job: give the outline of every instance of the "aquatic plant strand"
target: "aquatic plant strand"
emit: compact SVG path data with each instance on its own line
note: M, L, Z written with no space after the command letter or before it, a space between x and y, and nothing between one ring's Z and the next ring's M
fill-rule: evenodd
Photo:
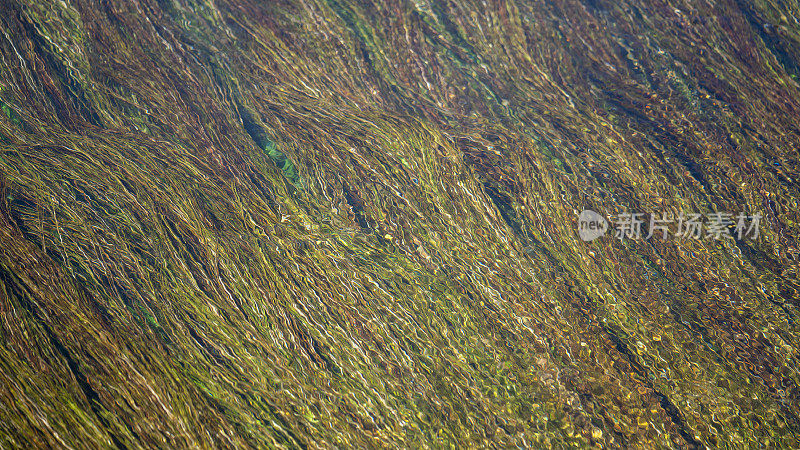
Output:
M786 0L552 0L388 0L377 2L346 0L0 0L0 448L435 448L512 447L739 448L800 446L798 283L800 103L800 9ZM607 216L635 212L762 215L759 239L580 239L578 217L583 209Z

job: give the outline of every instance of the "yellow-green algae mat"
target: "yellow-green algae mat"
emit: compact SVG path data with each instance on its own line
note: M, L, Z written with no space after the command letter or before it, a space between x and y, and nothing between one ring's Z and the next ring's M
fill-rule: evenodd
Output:
M798 236L800 113L800 7L789 0L388 0L376 2L345 0L1 0L0 10L0 448L416 448L479 447L710 448L797 447L800 443ZM579 239L577 214L585 208L603 213L740 213L763 215L758 239Z

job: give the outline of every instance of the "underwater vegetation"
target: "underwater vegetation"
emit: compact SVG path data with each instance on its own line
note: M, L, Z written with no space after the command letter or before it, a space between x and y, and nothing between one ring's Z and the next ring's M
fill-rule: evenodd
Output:
M0 448L540 448L795 448L800 446L799 292L800 5L790 0L269 0L0 0ZM732 215L719 237L605 235L589 242L579 235L582 210L593 210L608 219L628 213ZM761 217L760 234L736 232L738 214Z

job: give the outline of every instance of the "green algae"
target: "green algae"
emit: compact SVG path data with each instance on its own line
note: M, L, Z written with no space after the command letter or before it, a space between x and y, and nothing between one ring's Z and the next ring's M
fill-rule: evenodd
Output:
M290 182L296 186L299 186L300 182L300 177L296 167L292 161L282 152L278 149L276 144L272 142L268 142L264 148L264 150L270 158Z
M4 102L0 101L0 107L5 115L14 125L19 126L21 123L20 119L14 111L12 107Z

